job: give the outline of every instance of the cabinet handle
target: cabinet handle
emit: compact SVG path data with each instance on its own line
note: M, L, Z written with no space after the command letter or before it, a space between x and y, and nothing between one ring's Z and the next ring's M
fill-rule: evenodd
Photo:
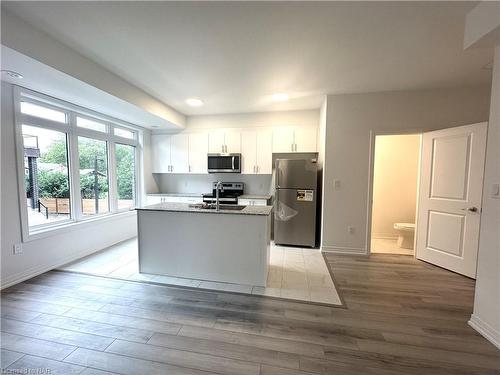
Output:
M256 172L259 173L259 170L260 168L257 164L256 168Z
M173 172L173 168L174 169L172 165L171 167L171 172Z
M191 165L189 165L188 168L188 172L191 172Z

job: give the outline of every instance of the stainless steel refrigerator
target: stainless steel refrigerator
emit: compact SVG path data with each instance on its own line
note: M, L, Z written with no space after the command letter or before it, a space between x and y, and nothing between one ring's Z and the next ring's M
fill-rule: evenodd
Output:
M276 244L285 245L308 246L313 247L316 245L317 193L317 180L318 176L316 159L277 159L275 163L275 184L276 189L275 196L276 204L275 208L274 233L274 240Z

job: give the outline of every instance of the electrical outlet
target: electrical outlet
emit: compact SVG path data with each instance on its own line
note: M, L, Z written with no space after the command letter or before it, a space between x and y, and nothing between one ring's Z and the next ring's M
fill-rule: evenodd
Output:
M355 227L353 226L349 226L347 227L348 233L353 234L354 234L355 230Z
M13 245L13 250L14 254L21 254L23 252L22 245L21 243L18 243Z

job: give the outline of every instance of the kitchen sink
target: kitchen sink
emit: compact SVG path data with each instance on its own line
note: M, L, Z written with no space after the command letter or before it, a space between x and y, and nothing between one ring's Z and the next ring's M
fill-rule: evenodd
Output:
M213 204L192 204L188 206L191 208L194 208L206 210L215 210L217 205ZM220 210L227 210L238 211L242 210L247 206L239 205L225 205L221 204L220 206Z

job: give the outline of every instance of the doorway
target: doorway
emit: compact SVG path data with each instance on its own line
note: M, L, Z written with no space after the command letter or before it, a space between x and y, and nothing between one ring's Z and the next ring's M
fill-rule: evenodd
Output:
M397 134L395 135L375 135L374 146L373 180L371 234L371 253L378 253L408 255L412 256L416 253L414 247L415 241L418 187L421 134Z

